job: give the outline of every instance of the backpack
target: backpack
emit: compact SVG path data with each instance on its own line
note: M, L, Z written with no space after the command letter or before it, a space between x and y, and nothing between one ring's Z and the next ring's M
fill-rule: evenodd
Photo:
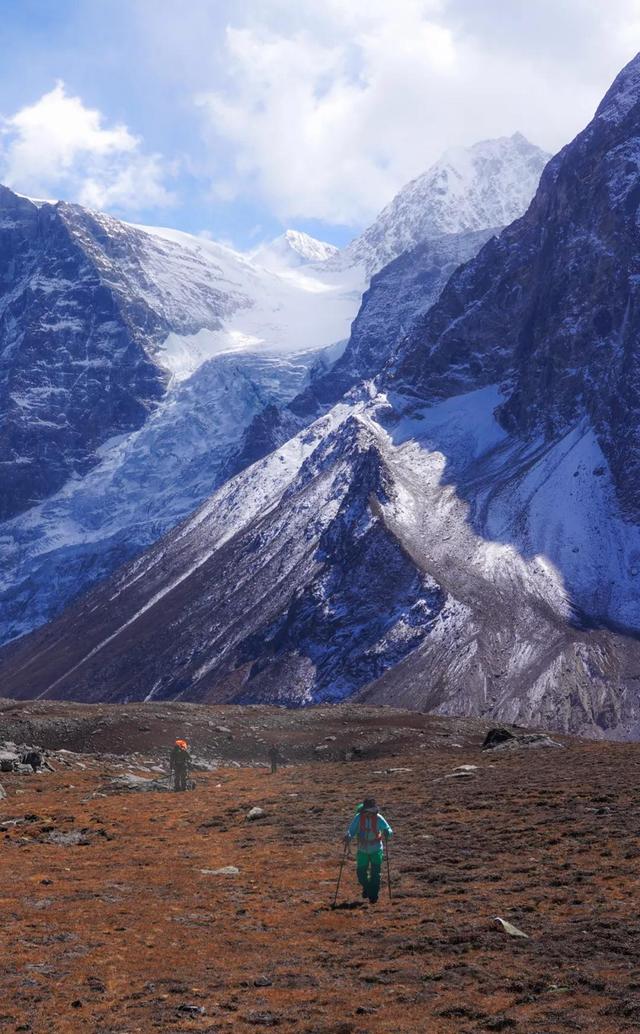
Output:
M173 749L172 754L172 760L174 767L179 768L185 767L190 759L188 751L176 745Z
M382 839L382 835L378 828L378 812L366 811L362 809L359 812L358 843L358 847L362 850L366 850L371 851L381 845Z

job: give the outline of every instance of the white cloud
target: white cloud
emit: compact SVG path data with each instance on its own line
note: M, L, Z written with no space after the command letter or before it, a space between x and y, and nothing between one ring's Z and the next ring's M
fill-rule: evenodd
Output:
M555 151L586 124L612 77L633 54L633 32L640 16L640 0L568 0L561 6L554 0L513 0L508 6L501 0L411 0L327 0L321 9L313 0L299 0L288 19L282 4L250 5L252 16L225 29L225 83L200 91L197 97L214 166L212 196L224 201L247 196L266 204L280 219L312 218L355 226L371 218L405 182L428 167L447 147L520 130L539 145Z
M92 207L123 211L132 211L169 205L173 199L164 182L163 164L159 155L144 153L139 140L122 123L107 128L100 112L85 106L80 98L68 94L63 82L59 81L54 88L33 104L23 108L0 123L3 147L0 157L1 181L21 192L40 197L64 197Z

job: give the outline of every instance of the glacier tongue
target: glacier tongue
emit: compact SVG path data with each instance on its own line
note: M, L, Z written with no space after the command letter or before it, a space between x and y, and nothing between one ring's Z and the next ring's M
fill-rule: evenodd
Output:
M61 491L25 513L0 525L0 555L4 558L0 575L0 629L4 640L16 637L49 619L84 588L148 546L187 515L225 479L225 468L251 419L269 404L283 404L303 386L317 352L279 356L243 353L220 356L203 364L190 379L177 384L140 431L108 441L100 451L98 464L82 478L70 480Z
M173 329L157 347L156 360L180 380L190 376L201 363L221 353L246 350L283 354L327 347L348 338L351 321L357 312L366 282L364 271L356 267L336 271L313 265L269 267L260 264L258 255L245 256L221 244L171 229L145 226L137 228L146 240L139 256L145 277L166 304L181 309L190 307L194 283L210 281L226 294L228 305L218 320L213 322L202 314L193 324L193 330L185 325Z

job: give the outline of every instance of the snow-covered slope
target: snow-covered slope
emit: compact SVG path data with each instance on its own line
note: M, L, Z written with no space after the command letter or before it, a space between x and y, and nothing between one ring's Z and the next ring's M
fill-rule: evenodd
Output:
M225 352L246 350L283 354L323 348L348 339L351 321L357 311L366 281L361 271L355 268L338 272L321 268L269 268L223 245L176 230L154 227L139 228L146 246L140 259L147 279L163 297L177 298L192 312L190 296L199 279L216 285L231 301L227 316L216 327L204 322L204 314L199 317L200 330L181 329L167 335L156 353L158 362L180 379L190 376L204 360Z
M640 125L640 56L619 76L590 126L549 164L530 210L458 271L379 377L351 393L275 451L223 484L191 518L41 631L18 642L0 655L0 674L11 695L122 699L149 697L298 703L356 695L359 699L496 718L614 737L640 736L640 699L637 692L640 657L640 515L638 511L638 241Z
M449 151L430 169L404 187L373 223L345 249L344 260L364 264L370 276L401 254L432 238L481 230L508 225L526 210L536 189L541 173L550 156L517 132L513 136L480 142L467 149L457 148Z

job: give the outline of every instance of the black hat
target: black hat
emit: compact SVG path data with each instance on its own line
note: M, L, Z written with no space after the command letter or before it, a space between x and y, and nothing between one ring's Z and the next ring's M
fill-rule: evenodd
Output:
M364 810L372 810L377 808L376 802L374 798L365 798L362 806Z

